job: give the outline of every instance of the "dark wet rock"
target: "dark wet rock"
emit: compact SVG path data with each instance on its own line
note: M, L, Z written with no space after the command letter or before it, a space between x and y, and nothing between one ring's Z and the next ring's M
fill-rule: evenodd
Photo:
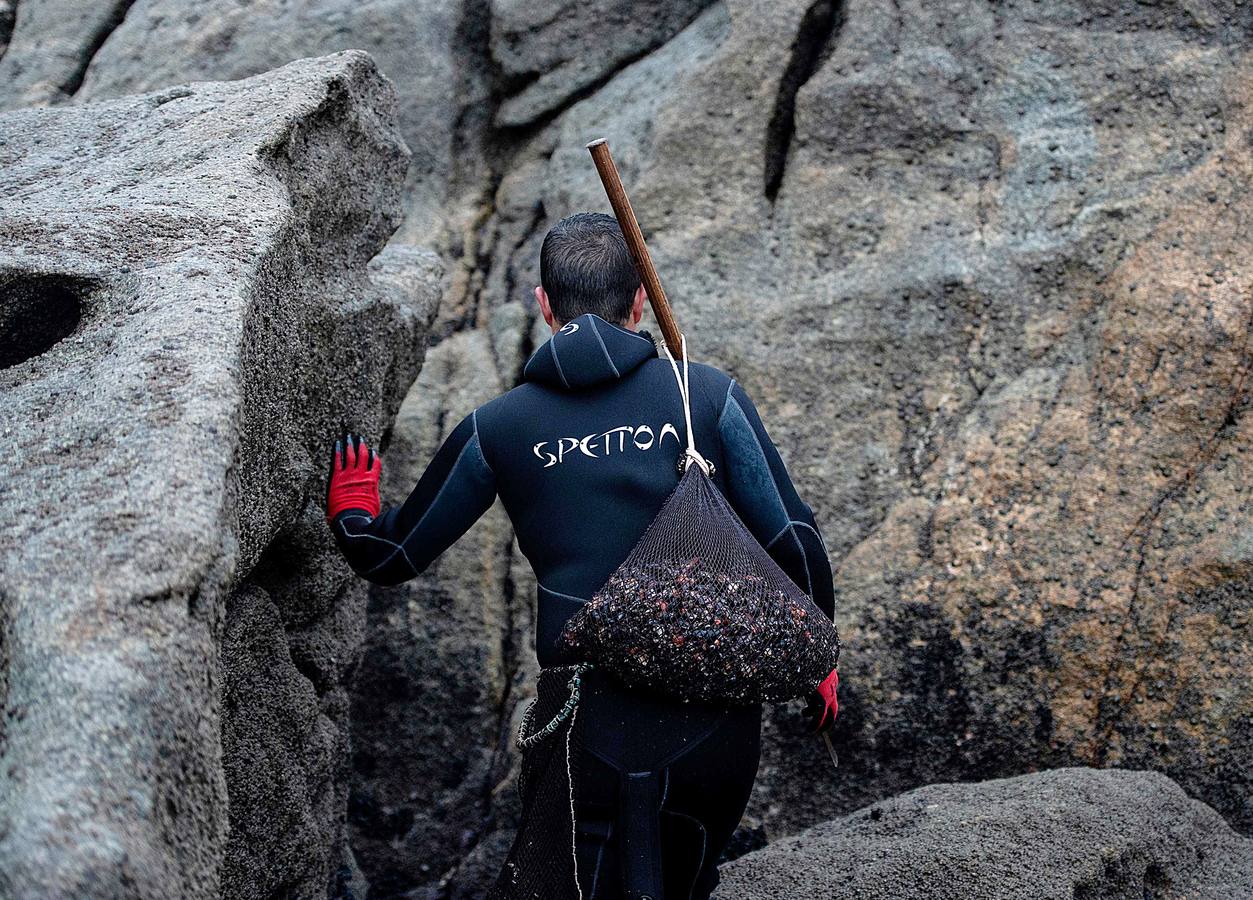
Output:
M15 0L0 0L0 57L2 57L7 48L15 22L16 14Z
M510 605L503 601L509 581L512 536L504 512L496 507L419 577L397 588L372 587L370 592L368 636L354 683L352 817L355 850L377 896L393 896L436 885L480 842L490 791L510 765L511 738L499 712L510 696L517 657L534 652L514 641L530 640L527 625L509 622ZM383 495L394 502L403 500L444 438L459 421L444 410L478 405L500 392L489 341L481 331L455 335L430 350L423 371L396 418L390 448L384 456Z

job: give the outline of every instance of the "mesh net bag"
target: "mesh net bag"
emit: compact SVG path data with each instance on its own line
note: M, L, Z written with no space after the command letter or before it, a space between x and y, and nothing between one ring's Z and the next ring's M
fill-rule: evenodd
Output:
M684 698L735 705L804 697L836 668L841 644L834 623L779 567L743 523L709 477L712 468L693 447L685 351L683 377L672 359L687 418L688 443L681 480L634 548L601 589L568 620L558 640L566 648L630 685Z
M487 895L488 900L581 900L576 874L575 835L575 789L582 746L582 730L578 721L579 675L588 668L587 664L548 667L540 671L536 696L526 710L516 739L522 755L518 787L521 803L521 822L501 871Z

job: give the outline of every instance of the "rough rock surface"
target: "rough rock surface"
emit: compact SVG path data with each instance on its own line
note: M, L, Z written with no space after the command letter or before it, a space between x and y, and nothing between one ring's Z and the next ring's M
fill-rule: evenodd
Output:
M346 421L377 434L385 429L417 371L438 295L440 268L432 254L402 247L374 258L397 226L407 151L397 131L394 93L366 54L349 53L297 63L239 84L197 83L103 104L8 113L0 119L0 385L6 453L0 459L0 725L0 895L18 897L313 897L335 880L358 880L346 843L347 671L361 640L365 596L334 552L321 512L328 440Z
M499 70L501 88L508 95L497 108L494 123L503 127L527 125L569 103L572 97L585 94L629 63L673 37L714 0L596 0L592 2L559 2L540 4L527 0L493 0L490 11L491 57Z
M293 60L354 48L370 52L401 98L396 111L400 133L413 155L406 179L405 216L398 235L408 243L426 244L442 227L442 206L452 166L452 135L458 116L458 89L453 57L460 10L445 0L385 0L360 4L333 0L293 3L282 0L208 5L177 0L115 0L90 5L44 0L19 3L14 41L0 62L0 109L70 100L82 102L122 96L189 81L238 79L264 72Z
M530 305L540 241L550 223L574 209L607 209L583 144L607 136L696 356L731 370L751 391L836 556L844 656L839 777L788 716L773 715L741 846L775 838L926 782L995 777L1041 766L1110 765L1163 770L1245 832L1252 829L1253 688L1249 685L1250 453L1246 379L1253 308L1243 235L1249 234L1253 8L1247 1L812 0L535 4L498 0L430 0L421 4L265 3L206 8L179 0L137 0L106 34L62 0L22 0L0 72L0 105L93 99L189 78L248 75L294 56L365 46L400 87L399 121L416 154L401 239L436 239L452 266L434 335L449 343L438 408L426 406L388 463L415 476L443 431L491 390L511 384L539 334ZM387 890L473 897L502 851L513 803L508 727L528 697L530 586L495 512L465 538L469 551L401 590L371 595L372 657L354 698L370 723L392 730L391 767L360 758L353 781L364 870ZM451 641L477 666L461 698L432 698L436 659L452 665ZM389 671L407 687L387 701L376 690ZM478 634L452 628L458 616L484 623ZM630 9L631 26L600 27ZM442 624L427 603L455 612ZM415 724L436 703L431 728Z
M0 0L0 57L2 57L7 48L14 25L16 12L14 0Z
M1188 796L1168 778L1153 772L1071 768L975 784L938 784L915 790L779 841L724 866L715 898L730 900L775 900L779 898L828 898L832 900L876 900L883 897L941 900L1091 900L1098 898L1153 898L1157 900L1223 900L1253 896L1253 841L1237 835L1214 810Z
M684 31L525 138L511 156L475 255L490 265L446 311L483 327L523 307L545 227L565 212L606 205L582 145L593 135L609 137L665 281L699 357L732 370L755 396L836 557L840 625L846 637L838 780L820 746L803 738L790 717L774 715L745 829L771 839L924 782L1009 775L1041 765L1093 764L1159 768L1247 831L1253 824L1248 756L1253 750L1248 607L1250 445L1247 381L1253 279L1240 248L1253 214L1249 103L1253 63L1247 49L1253 12L1235 4L1177 7L880 2L841 6L735 3L710 7Z
M510 764L503 754L501 710L508 707L515 637L529 634L529 625L507 621L513 606L502 601L509 583L512 535L504 511L497 506L466 536L419 577L397 588L371 590L370 631L354 683L353 734L354 779L349 811L356 835L354 848L377 896L392 896L420 883L438 883L480 839L492 786L502 778L498 768ZM476 331L454 335L429 351L423 370L397 416L384 468L383 497L402 502L441 442L460 420L447 414L448 408L472 408L501 392L501 383L491 375L496 366L486 332Z

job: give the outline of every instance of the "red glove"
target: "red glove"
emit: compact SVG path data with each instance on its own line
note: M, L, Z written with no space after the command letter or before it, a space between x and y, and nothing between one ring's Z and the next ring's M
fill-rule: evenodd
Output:
M327 520L332 523L338 514L349 509L366 510L372 517L378 515L381 507L378 487L381 470L381 458L368 448L362 436L348 433L343 440L337 441L334 447L327 502Z
M812 724L812 734L833 727L835 719L838 714L838 670L833 669L809 696L803 714L808 723ZM830 712L830 719L826 718Z

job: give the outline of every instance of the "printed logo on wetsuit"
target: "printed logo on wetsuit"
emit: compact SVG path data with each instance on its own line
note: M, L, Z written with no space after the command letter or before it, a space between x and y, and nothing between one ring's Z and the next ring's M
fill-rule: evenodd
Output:
M643 451L659 449L667 436L672 437L676 447L682 449L682 442L673 424L666 422L656 432L651 426L644 424L634 426L626 425L579 437L563 437L548 441L542 441L534 445L533 454L544 463L543 469L565 462L572 457L587 457L598 459L634 450Z
M578 323L572 321L563 326L558 333L565 334L572 334L577 331L580 327Z

